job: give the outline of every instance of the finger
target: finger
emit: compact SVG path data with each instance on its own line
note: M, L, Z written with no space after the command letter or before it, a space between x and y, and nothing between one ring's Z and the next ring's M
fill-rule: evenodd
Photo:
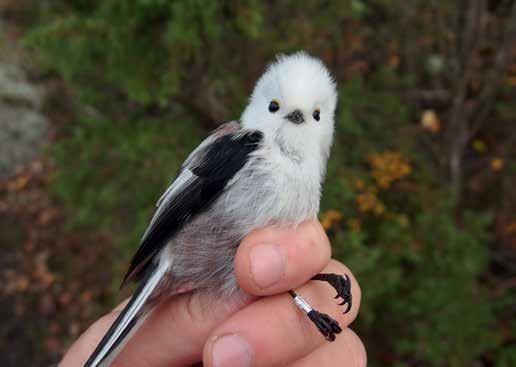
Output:
M235 366L284 366L302 358L323 344L328 343L318 331L305 314L298 310L289 294L281 294L260 299L235 314L215 329L204 348L203 357L206 366L215 367L228 365ZM317 309L334 317L343 328L353 321L357 314L360 302L360 289L354 277L345 266L335 261L331 261L323 272L346 273L351 277L351 290L354 301L351 311L343 315L343 307L338 305L333 298L334 294L329 286L320 282L311 282L299 288L298 292Z
M147 318L141 327L129 340L112 365L113 367L138 366L150 366L154 367L163 366L182 366L191 364L201 360L203 346L212 329L230 315L250 302L252 298L244 298L215 302L206 295L191 293L176 296L159 304ZM87 359L120 312L120 307L116 307L114 311L95 322L70 349L62 360L60 367L83 365Z
M350 329L344 329L334 343L326 343L307 356L298 361L288 366L291 367L308 367L319 366L323 367L327 366L356 367L365 367L367 364L367 357L365 348L359 337Z
M331 254L331 248L327 236L318 221L307 221L296 227L270 227L254 232L244 239L237 251L234 264L235 272L239 285L250 294L259 295L269 295L283 292L303 284L327 265Z

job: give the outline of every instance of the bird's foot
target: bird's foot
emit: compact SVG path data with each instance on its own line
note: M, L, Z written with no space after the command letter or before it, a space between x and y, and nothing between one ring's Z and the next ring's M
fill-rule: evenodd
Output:
M324 281L330 284L337 292L335 299L340 298L342 299L341 306L347 304L344 314L350 311L352 305L351 282L349 277L346 273L344 276L338 274L328 273L322 273L314 276L310 279L315 280Z
M335 334L339 334L342 330L337 321L332 318L328 315L315 310L300 296L292 290L290 290L289 293L294 299L294 301L298 307L305 313L314 324L323 336L329 341L334 341L336 337Z
M333 342L336 338L335 334L339 334L342 330L337 321L332 318L328 315L314 310L312 310L306 314L315 325L323 336L324 336L326 340Z

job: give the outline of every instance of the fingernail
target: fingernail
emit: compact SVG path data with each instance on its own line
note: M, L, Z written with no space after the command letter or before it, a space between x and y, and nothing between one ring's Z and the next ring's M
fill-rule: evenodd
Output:
M285 270L285 258L280 249L279 245L271 244L261 244L253 247L250 253L251 270L254 280L259 287L264 288L270 287L281 279Z
M251 366L251 353L249 345L243 338L235 334L223 336L217 339L212 349L212 359L213 367L229 367L227 366L244 367Z

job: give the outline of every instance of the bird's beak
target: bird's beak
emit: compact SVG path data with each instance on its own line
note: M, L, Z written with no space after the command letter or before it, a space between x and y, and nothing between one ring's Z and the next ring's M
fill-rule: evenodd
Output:
M300 110L296 109L285 116L286 119L291 122L296 124L300 124L304 122L304 118L303 114Z

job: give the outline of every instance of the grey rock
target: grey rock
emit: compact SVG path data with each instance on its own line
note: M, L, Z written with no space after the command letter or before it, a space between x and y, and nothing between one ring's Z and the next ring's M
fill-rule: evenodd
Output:
M12 174L19 168L38 156L45 140L48 127L48 122L46 117L34 110L27 107L14 106L10 106L4 103L0 103L0 178L6 177Z
M16 104L28 105L37 108L41 108L42 98L42 94L37 87L28 82L24 72L20 67L14 64L6 63L0 63L0 101Z
M18 168L22 167L41 154L41 149L47 139L47 133L49 124L47 119L41 112L45 97L44 89L30 81L22 65L30 61L22 57L23 52L19 47L16 40L8 36L8 25L0 14L0 179L12 175Z

